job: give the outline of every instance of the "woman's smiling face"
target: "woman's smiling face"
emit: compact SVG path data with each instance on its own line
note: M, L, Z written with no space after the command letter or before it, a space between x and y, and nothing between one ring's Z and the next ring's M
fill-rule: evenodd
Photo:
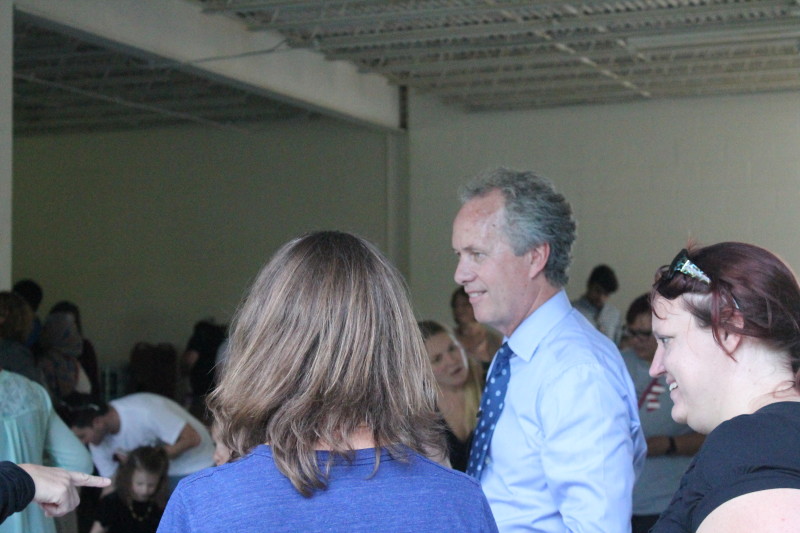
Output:
M671 301L657 295L653 303L652 330L658 345L650 369L650 375L654 377L664 375L673 401L672 418L677 422L687 424L696 431L706 434L723 421L725 380L724 376L732 360L715 340L710 329L700 327L695 318L686 308L683 295Z

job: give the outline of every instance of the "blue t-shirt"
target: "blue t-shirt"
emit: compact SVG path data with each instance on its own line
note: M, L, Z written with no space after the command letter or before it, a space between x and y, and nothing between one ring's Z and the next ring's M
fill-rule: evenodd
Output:
M222 466L201 471L183 479L171 497L157 533L266 532L447 532L460 533L497 531L491 511L478 483L466 475L441 466L410 451L409 462L403 462L382 451L379 469L374 473L375 449L357 450L352 463L338 458L332 467L327 489L315 492L310 498L303 497L276 467L269 446L261 445L244 458ZM320 465L328 460L327 452L317 452Z

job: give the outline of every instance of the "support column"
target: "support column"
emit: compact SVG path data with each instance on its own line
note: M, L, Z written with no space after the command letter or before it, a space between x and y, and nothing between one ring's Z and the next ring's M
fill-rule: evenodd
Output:
M0 0L0 290L10 289L12 277L11 267L12 251L12 143L13 121L12 113L13 101L13 5L11 0Z

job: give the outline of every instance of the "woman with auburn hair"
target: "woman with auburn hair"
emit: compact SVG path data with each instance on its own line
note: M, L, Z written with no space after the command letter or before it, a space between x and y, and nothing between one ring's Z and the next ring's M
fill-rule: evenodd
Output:
M444 446L436 412L434 379L401 276L372 244L344 232L316 232L286 243L260 272L233 323L228 358L218 387L208 401L224 444L233 454L230 463L185 478L171 497L158 532L252 531L255 523L259 531L497 531L491 512L477 482L434 461L444 459Z
M746 533L797 531L800 520L800 373L800 288L790 269L770 252L749 244L727 242L706 247L680 251L670 266L659 269L652 292L653 332L658 344L649 374L654 377L665 375L673 405L672 418L707 436L705 443L690 465L672 501L651 532Z
M437 406L445 422L448 452L451 465L455 470L466 471L472 439L472 433L477 423L477 418L483 385L478 363L466 357L464 350L450 331L437 322L428 320L419 322L419 326L438 387Z

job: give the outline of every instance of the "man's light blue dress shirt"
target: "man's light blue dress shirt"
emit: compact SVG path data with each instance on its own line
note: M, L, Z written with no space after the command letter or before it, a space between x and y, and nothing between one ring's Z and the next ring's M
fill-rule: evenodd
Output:
M632 490L636 476L644 462L646 446L639 422L637 400L631 380L617 347L573 309L563 289L540 307L519 326L507 340L516 356L510 360L511 377L502 411L493 436L489 453L490 460L481 477L481 483L501 532L582 532L613 533L630 531Z

